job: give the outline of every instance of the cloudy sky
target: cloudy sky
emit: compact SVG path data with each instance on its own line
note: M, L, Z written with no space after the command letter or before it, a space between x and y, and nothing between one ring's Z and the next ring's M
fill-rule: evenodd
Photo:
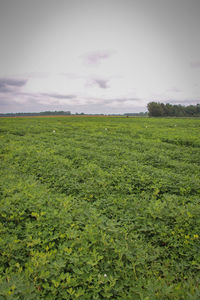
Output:
M118 113L146 111L146 104L151 101L178 103L186 105L200 103L200 0L47 0L0 0L0 112L36 112L48 110L68 110L72 112L97 113Z

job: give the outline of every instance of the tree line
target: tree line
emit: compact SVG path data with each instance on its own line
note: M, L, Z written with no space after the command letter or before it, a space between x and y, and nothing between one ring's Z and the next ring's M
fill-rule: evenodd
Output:
M24 113L26 112L14 113L0 113L0 117L15 117L32 116L46 116L57 115L55 116L60 115L71 115L71 112L69 111L46 111L42 112L32 112Z
M154 117L166 117L170 116L171 117L200 117L200 104L194 105L185 106L181 105L174 105L167 103L167 104L156 102L151 102L147 104L148 111L148 115Z

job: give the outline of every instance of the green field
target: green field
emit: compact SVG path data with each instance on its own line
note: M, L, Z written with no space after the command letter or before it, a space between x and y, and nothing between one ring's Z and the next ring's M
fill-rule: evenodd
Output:
M177 119L106 117L70 117L20 118L0 118L0 156L1 160L0 199L0 299L120 299L124 300L185 299L200 299L200 133L200 119Z

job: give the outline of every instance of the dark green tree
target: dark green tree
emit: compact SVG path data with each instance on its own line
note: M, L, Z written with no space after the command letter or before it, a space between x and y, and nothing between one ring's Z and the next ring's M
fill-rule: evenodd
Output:
M161 103L153 102L149 102L151 103L148 103L147 107L149 112L149 116L157 117L162 116L164 116L164 112L163 107Z
M178 104L180 105L174 105L167 103L167 104L155 102L149 102L147 106L149 114L149 116L156 117L164 117L168 116L177 117L200 117L200 104L194 105L185 106Z

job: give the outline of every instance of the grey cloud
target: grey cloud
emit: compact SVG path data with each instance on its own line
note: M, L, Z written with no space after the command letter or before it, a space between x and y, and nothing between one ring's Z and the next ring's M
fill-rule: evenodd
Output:
M0 110L2 113L17 112L31 112L40 111L44 110L37 99L31 97L25 97L21 96L21 100L22 99L24 100L20 102L16 99L13 99L13 95L11 96L5 97L1 97L0 95Z
M114 53L113 51L105 50L100 50L86 54L83 56L85 61L88 63L92 65L97 65L100 61L108 58Z
M40 95L50 97L54 98L59 99L72 99L76 98L76 95L67 95L52 93L44 93Z
M98 85L99 87L103 89L107 89L108 87L108 80L100 79L94 79L94 83Z
M20 79L4 78L0 78L0 93L8 93L13 92L17 89L23 86L27 83L27 79Z
M27 79L20 79L4 78L0 78L0 87L4 86L4 87L9 86L13 87L11 86L19 87L23 86L27 83Z
M138 112L143 111L143 107L142 99L136 98L127 97L121 98L110 98L106 99L100 98L95 98L91 97L82 99L77 96L76 101L71 101L70 98L67 102L63 101L53 100L47 98L47 94L35 93L17 93L13 96L12 94L6 94L6 96L0 95L0 111L5 113L8 112L36 112L48 110L69 110L73 112L97 113L124 113L128 111Z
M64 95L53 93L25 93L22 91L15 89L14 89L10 92L12 93L0 94L0 109L2 112L17 111L25 111L23 112L32 111L37 111L39 107L53 107L59 106L60 108L62 101L64 105L68 105L70 104L65 102L67 101L71 102L70 101L75 98L76 98L76 95ZM61 100L61 103L58 101Z
M190 63L190 67L194 69L196 68L200 68L200 61L193 61Z
M0 84L0 93L8 93L12 91L10 88Z

